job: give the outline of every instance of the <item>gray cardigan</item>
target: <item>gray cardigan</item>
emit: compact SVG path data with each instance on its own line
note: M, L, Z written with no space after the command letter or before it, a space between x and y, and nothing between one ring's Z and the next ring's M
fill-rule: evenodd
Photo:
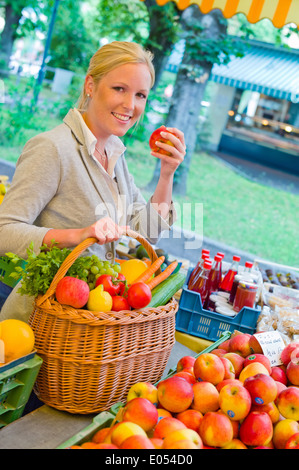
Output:
M40 134L28 141L17 163L11 186L0 207L0 256L8 252L13 252L26 259L28 246L33 242L35 250L38 253L46 232L51 228L60 229L87 227L107 214L117 223L129 226L155 244L162 230L168 230L173 222L172 207L169 216L169 223L162 219L150 202L145 201L128 170L123 153L118 159L115 166L115 180L108 175L105 176L87 150L84 140L81 124L74 110L70 110L64 119L63 123L52 130ZM11 317L20 318L15 301L14 302L16 287L5 303L0 313L0 319ZM113 259L114 243L103 245L93 244L88 251L96 254L102 259ZM118 191L123 203L124 214L120 222L117 218L117 210L110 185L117 185ZM119 145L119 139L113 136L109 144L112 151ZM24 305L28 299L17 299L23 315ZM26 319L30 312L26 311Z

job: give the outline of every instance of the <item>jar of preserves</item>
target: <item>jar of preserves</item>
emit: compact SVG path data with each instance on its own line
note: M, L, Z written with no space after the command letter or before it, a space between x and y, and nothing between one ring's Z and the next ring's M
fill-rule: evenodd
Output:
M244 307L254 308L256 297L257 288L258 288L257 284L250 282L240 280L238 284L237 290L234 301L233 305L233 309L237 312L238 312Z

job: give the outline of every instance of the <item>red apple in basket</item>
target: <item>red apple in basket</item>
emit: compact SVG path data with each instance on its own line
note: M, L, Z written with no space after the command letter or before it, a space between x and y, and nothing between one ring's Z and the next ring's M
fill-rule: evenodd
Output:
M58 302L63 305L68 305L73 307L79 309L83 308L86 304L88 300L90 290L88 284L84 281L70 276L66 276L60 280L57 285L55 295Z
M188 355L187 356L183 356L178 362L176 368L177 372L183 371L181 370L187 371L191 373L193 373L193 368L196 358L192 356Z
M283 383L285 385L287 385L287 377L285 372L283 368L279 366L273 366L271 372L270 376L276 381Z
M221 413L213 412L207 412L203 417L200 423L199 430L199 434L204 444L209 446L216 447L222 447L228 444L233 438L233 427L231 422L229 418L225 415Z
M245 358L252 352L250 346L250 341L251 335L246 333L242 334L239 334L235 336L232 336L229 343L229 352L233 352L238 354Z
M219 396L219 401L220 407L224 414L232 420L239 421L245 418L248 414L250 412L252 401L250 394L246 388L241 384L228 384L221 388Z
M286 371L286 375L289 381L292 385L298 386L299 384L299 348L293 351L298 355L296 357L292 357L287 366Z
M285 447L285 449L299 449L299 432L298 432L294 434L287 440Z
M243 368L243 363L244 365L245 358L244 358L238 354L233 352L228 352L230 353L226 353L223 357L224 357L230 360L233 365L235 373L235 378L237 379L239 376Z

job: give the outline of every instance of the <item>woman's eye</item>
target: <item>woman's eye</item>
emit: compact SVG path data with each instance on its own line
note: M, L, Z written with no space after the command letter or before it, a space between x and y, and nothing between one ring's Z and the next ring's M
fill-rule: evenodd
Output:
M115 90L118 91L123 91L123 87L119 86L116 86L112 88Z
M136 95L143 99L147 99L147 96L143 93L139 93Z

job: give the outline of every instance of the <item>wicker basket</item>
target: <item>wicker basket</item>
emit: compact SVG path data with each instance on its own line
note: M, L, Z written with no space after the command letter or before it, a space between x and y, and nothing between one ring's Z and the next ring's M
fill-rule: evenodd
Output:
M44 360L34 387L35 392L41 401L52 407L72 413L84 414L95 413L109 409L115 402L124 400L131 386L139 381L157 382L162 376L172 348L175 342L175 316L178 306L176 299L171 299L167 305L156 308L147 308L128 311L103 313L74 308L59 304L55 299L55 290L58 282L66 273L77 257L91 245L96 242L96 238L89 238L75 248L62 264L45 295L37 297L29 322L35 334L35 346L39 355ZM137 233L128 230L127 235L136 238L146 249L152 261L157 260L157 255L149 243Z

